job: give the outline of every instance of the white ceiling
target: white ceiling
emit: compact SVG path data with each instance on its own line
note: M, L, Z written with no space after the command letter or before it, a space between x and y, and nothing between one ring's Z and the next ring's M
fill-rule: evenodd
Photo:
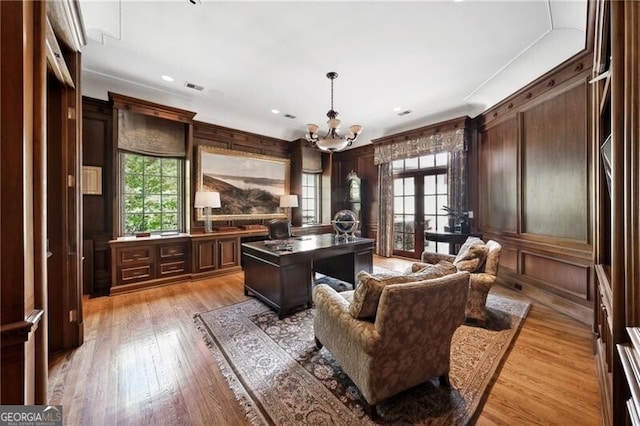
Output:
M110 91L196 112L197 120L287 140L303 138L305 123L317 123L324 132L330 103L330 81L324 76L329 70L340 73L334 84L334 109L340 113L344 129L353 123L365 126L356 147L379 137L465 115L476 116L584 48L587 10L586 0L542 0L524 1L452 0L412 2L386 1L253 2L197 0L195 5L186 0L174 1L80 1L89 42L83 49L82 94L104 100ZM184 87L187 81L205 88L200 92ZM400 116L392 109L411 110L411 114ZM171 75L176 81L164 82L160 75Z

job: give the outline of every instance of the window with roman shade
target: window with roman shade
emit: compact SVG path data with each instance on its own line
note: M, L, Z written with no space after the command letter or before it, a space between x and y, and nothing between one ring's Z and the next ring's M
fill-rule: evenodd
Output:
M131 100L127 98L124 103L118 98L114 98L114 105L117 119L116 166L117 174L117 198L116 202L118 235L122 236L135 234L140 232L161 233L185 232L187 228L187 219L188 191L187 186L188 142L190 121L185 122L182 115L177 121L166 110L150 109L149 104L144 101L142 107L131 105Z

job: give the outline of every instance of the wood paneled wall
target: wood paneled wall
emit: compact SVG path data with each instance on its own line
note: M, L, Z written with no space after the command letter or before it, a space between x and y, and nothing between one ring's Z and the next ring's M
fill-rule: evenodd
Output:
M361 178L362 206L360 227L363 237L376 238L378 226L378 212L379 208L378 197L378 168L374 164L374 146L371 144L336 153L332 157L332 213L349 208L346 199L346 177L353 170Z
M499 278L505 284L519 288L532 297L587 323L591 323L594 286L593 273L593 210L592 168L589 109L590 96L589 85L591 55L583 54L557 68L477 118L479 132L470 154L478 179L472 177L475 207L480 230L486 239L495 239L503 245Z
M198 146L208 146L281 158L291 159L291 144L287 141L207 123L194 121L193 126L193 156L191 180L192 184L191 189L192 198L196 190L196 165L198 158ZM202 231L204 227L203 221L197 221L195 217L195 211L191 211L191 231ZM291 174L291 188L299 188L301 184L301 176ZM234 223L229 222L215 223L213 225L241 225L241 222Z
M112 200L114 196L112 155L113 143L112 135L113 125L113 118L111 105L107 102L90 98L83 98L83 121L82 134L83 154L82 165L102 167L102 195L83 195L83 244L87 245L85 252L85 269L92 269L84 285L84 294L108 294L111 283L110 270L110 252L108 242L112 237L113 232L112 227Z

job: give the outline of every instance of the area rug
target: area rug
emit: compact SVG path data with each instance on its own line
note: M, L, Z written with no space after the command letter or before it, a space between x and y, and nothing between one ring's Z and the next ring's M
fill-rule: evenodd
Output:
M251 423L257 425L368 425L373 424L460 425L473 423L479 412L529 309L529 303L492 295L488 295L488 318L486 328L463 324L454 334L451 355L451 388L441 388L436 379L394 396L378 405L379 418L373 421L365 414L360 392L342 370L325 348L317 350L314 343L313 324L315 309L301 310L279 321L275 312L259 301L254 299L193 316L194 320L239 402L244 408Z

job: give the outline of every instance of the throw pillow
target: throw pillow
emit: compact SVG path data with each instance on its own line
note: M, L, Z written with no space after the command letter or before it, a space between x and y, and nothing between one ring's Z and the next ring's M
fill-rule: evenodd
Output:
M428 272L432 270L436 270L442 272L442 276L455 273L457 270L456 266L452 263L446 260L441 260L436 264L424 263L420 262L416 262L412 264L411 271L413 273L420 272L426 270L422 272Z
M481 239L474 237L469 237L461 247L453 263L457 268L458 271L465 271L474 272L481 268L485 261L488 253L488 248Z
M349 307L350 314L355 318L362 319L367 318L371 319L375 318L380 298L383 290L386 285L422 281L441 277L446 275L445 270L450 270L440 265L430 265L430 268L424 268L418 272L408 273L394 273L370 274L365 271L359 272L357 276L358 282L355 290L353 294L353 299ZM450 273L456 272L455 267Z

